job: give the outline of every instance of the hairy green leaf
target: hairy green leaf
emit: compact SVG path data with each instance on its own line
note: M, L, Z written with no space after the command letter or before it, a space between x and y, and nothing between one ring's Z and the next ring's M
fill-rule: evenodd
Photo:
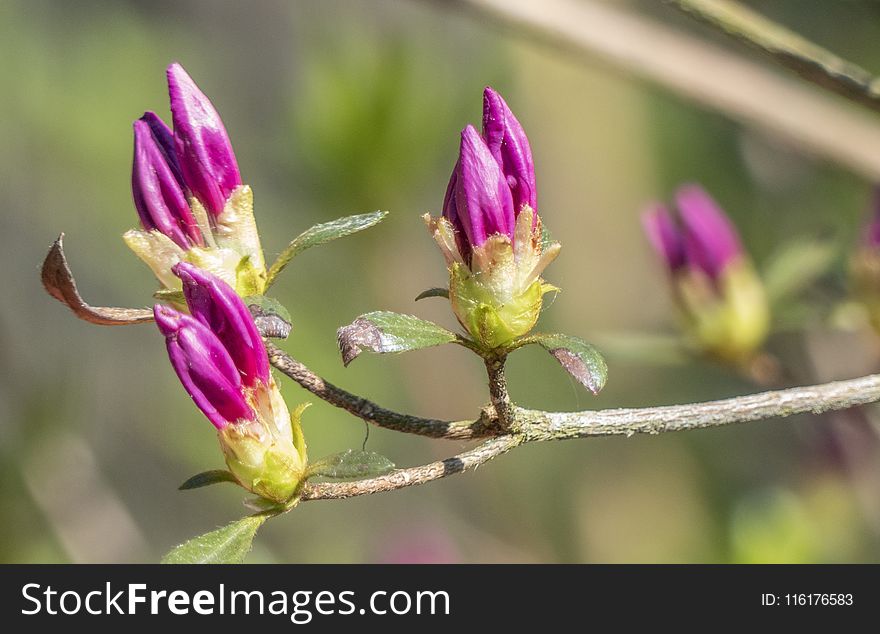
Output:
M353 479L379 476L390 472L395 468L395 464L383 455L374 452L349 449L343 452L331 455L321 459L310 465L309 470L309 477L318 476L336 479Z
M401 352L425 348L456 341L456 334L436 324L410 315L379 311L360 316L352 324L340 328L337 332L338 345L346 366L364 351L379 353Z
M607 366L605 360L595 347L576 337L563 334L539 334L529 337L530 342L537 343L546 349L562 366L577 381L596 394L604 387L607 379Z
M315 225L297 236L281 253L271 266L267 274L266 289L270 287L277 277L292 259L307 249L366 229L382 221L387 215L388 211L377 211L369 213L344 217L328 222Z
M180 490L190 490L218 483L225 482L238 483L233 474L226 470L210 470L199 473L193 476L188 479L177 488Z
M250 550L255 535L260 526L268 519L268 515L262 514L257 514L242 518L223 527L192 539L174 548L162 558L161 563L166 564L228 564L241 563L246 555Z

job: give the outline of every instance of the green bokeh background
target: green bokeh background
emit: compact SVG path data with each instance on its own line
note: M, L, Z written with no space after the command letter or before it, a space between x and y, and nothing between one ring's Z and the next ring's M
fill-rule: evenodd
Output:
M131 122L147 108L168 116L163 68L175 59L185 66L223 114L246 182L253 186L264 248L270 260L293 236L314 223L381 208L392 212L381 226L297 257L273 290L294 316L294 334L283 346L329 380L394 409L454 420L473 416L486 399L482 363L461 348L449 347L379 358L366 355L344 370L335 349L335 328L372 309L413 312L453 328L455 321L443 300L412 301L422 289L445 284L444 264L418 216L439 210L463 125L479 121L481 88L489 83L503 93L530 135L538 173L540 212L565 249L546 277L564 289L542 317L541 328L608 342L609 383L598 398L577 387L542 350L524 349L512 358L509 371L513 398L523 405L557 410L667 404L749 393L757 388L728 370L697 360L671 365L631 351L639 342L625 333L673 333L676 324L664 279L641 234L638 213L648 200L668 197L680 181L701 181L728 209L760 267L785 242L816 237L852 244L870 188L856 177L603 66L578 62L499 31L438 3L393 1L1 1L0 9L0 259L4 280L0 319L0 562L156 561L170 546L243 515L241 490L226 485L179 493L175 487L193 473L222 466L213 430L189 401L169 366L161 338L152 326L101 328L78 321L39 287L38 264L60 230L83 296L97 305L146 306L155 285L149 270L128 251L119 236L137 222L130 196ZM871 411L867 425L847 415L808 417L659 437L608 438L526 446L472 473L422 487L346 501L309 503L264 526L249 562L453 561L458 562L811 562L880 561L880 463ZM880 68L880 16L870 2L791 2L761 2L761 9L870 68ZM878 342L864 330L838 334L809 319L804 330L774 337L773 351L794 368L797 383L860 375L876 366ZM364 424L318 401L303 418L312 457L362 445ZM372 429L367 446L405 467L452 455L467 445ZM831 274L811 292L811 302L837 302L846 261L843 248ZM672 11L646 2L631 7L677 27L697 30ZM315 399L285 378L282 387L289 404Z

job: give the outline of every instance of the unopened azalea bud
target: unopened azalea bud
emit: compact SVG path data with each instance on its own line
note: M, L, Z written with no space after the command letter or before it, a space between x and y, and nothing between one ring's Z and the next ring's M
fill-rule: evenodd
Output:
M643 224L647 237L667 268L675 297L687 331L694 345L706 353L728 362L739 364L750 360L763 344L769 330L769 311L763 286L742 246L735 227L713 199L698 185L685 185L676 193L677 219L664 205L654 204L643 215Z
M134 123L134 154L132 170L132 192L135 205L143 227L146 231L157 230L183 249L203 244L201 234L187 200L175 155L168 153L171 134L163 122L153 113L147 113Z
M236 159L223 123L209 99L204 95L192 79L179 64L174 63L168 67L167 74L174 131L174 138L185 182L196 197L210 213L216 216L222 212L230 195L242 182Z
M299 420L302 407L291 416L270 372L266 352L249 311L235 291L220 279L189 264L183 263L174 266L174 273L181 278L190 316L163 305L155 305L154 313L159 330L165 337L170 360L187 393L216 428L228 468L244 488L275 502L285 502L294 495L305 473L308 458Z
M880 333L880 186L874 188L871 204L870 218L863 228L860 240L853 253L850 263L850 269L855 293L857 297L864 305L867 311L868 317L873 327Z
M216 428L220 429L245 419L253 419L254 414L244 398L241 377L229 353L214 333L195 318L158 303L154 308L154 316L159 330L165 337L170 360L184 387L195 403Z
M534 168L529 142L519 122L501 96L490 87L485 87L483 97L483 109L482 134L488 148L501 168L510 188L513 202L514 212L517 216L525 205L537 212L537 195ZM537 214L532 220L537 223Z
M223 124L210 102L179 64L172 64L167 71L174 129L173 134L155 114L148 112L135 123L135 157L132 180L134 198L143 229L129 231L123 236L130 248L149 265L165 289L179 290L180 282L170 271L177 262L190 262L219 276L243 296L263 294L266 281L266 267L253 214L253 199L251 189L242 183L235 157Z
M230 286L217 277L189 263L179 263L172 270L182 281L184 295L192 316L209 328L222 342L234 361L241 374L243 382L251 388L257 382L268 383L270 376L269 364L262 340L251 313L240 298Z
M450 274L449 297L458 320L477 342L487 349L498 348L527 333L534 327L540 313L543 294L556 289L541 279L541 273L558 254L561 246L557 243L545 244L536 208L535 176L528 139L504 100L489 87L484 92L483 131L480 135L472 125L462 131L459 155L448 186L440 219L425 215L425 220L447 263Z

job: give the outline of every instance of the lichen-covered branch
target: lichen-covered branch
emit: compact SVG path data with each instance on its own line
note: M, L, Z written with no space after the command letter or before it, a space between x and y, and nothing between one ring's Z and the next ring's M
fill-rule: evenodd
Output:
M475 448L447 459L416 467L396 470L386 475L368 479L342 483L324 483L306 484L300 499L304 501L313 500L340 499L388 491L423 484L452 475L475 469L481 465L507 452L523 442L523 437L519 435L503 435L489 440Z
M517 409L515 413L519 429L526 437L526 442L568 439L612 435L654 434L714 427L806 413L817 414L828 411L845 409L880 401L880 374L863 377L811 386L798 387L700 403L643 408L615 409L564 413Z
M603 62L642 78L747 125L769 132L802 150L838 163L871 180L880 179L880 125L872 114L845 107L832 97L733 54L721 47L633 11L621 3L586 0L447 0L437 6L462 8L485 24L500 27L521 37L591 64Z
M396 412L382 407L362 397L350 393L325 380L270 342L266 341L266 347L271 364L277 369L319 398L368 422L387 429L437 438L464 440L494 436L498 434L497 422L484 413L475 421L447 421L436 419L430 419Z
M303 491L301 500L337 499L366 495L422 484L473 469L523 443L613 435L655 434L713 427L806 413L816 414L864 405L880 400L880 374L818 385L793 388L701 403L655 407L573 412L548 412L512 407L516 432L493 438L473 449L448 459L413 468L397 470L384 476L351 482L308 484Z
M780 64L794 71L804 78L822 87L875 110L880 110L880 79L861 67L810 41L798 34L743 5L730 0L666 0L688 14L767 54Z
M508 403L511 418L510 426L528 442L612 435L653 434L721 426L804 413L818 413L849 408L880 401L880 374L816 385L797 387L699 403L641 408L628 408L572 412L550 412L521 408L510 404L509 398L498 393L492 396ZM432 437L464 440L477 438L507 435L497 420L485 414L473 422L454 422L420 418L391 411L330 384L272 344L267 342L270 360L275 367L320 398L355 415L381 427Z

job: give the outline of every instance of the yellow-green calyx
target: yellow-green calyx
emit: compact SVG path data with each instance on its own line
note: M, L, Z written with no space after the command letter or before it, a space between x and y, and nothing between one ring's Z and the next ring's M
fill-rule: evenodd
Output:
M294 497L306 473L307 461L306 445L301 429L300 418L308 403L300 405L290 414L273 379L268 386L261 386L247 395L257 415L254 421L243 420L220 429L218 435L228 468L242 487L266 499L282 504Z
M697 268L686 268L674 274L674 283L686 331L694 347L713 357L729 363L740 364L749 361L762 346L769 331L770 313L763 285L747 258L741 256L729 263L714 281Z
M446 260L450 275L449 298L458 321L479 344L487 349L496 349L529 332L534 326L540 314L543 294L559 289L547 283L540 277L542 272L557 256L561 248L559 243L543 244L540 217L533 223L533 210L525 205L517 218L513 239L503 234L492 235L482 245L473 247L469 263L465 261L457 247L454 227L444 218L434 218L426 214L423 218Z
M249 186L241 185L234 190L227 200L223 210L219 215L211 216L197 199L189 198L189 204L203 240L203 245L193 244L184 249L159 230L129 230L123 237L126 243L151 269L165 290L181 290L180 280L172 274L171 268L180 261L189 262L216 275L233 287L240 296L261 295L266 289L266 267L253 212L253 193Z

